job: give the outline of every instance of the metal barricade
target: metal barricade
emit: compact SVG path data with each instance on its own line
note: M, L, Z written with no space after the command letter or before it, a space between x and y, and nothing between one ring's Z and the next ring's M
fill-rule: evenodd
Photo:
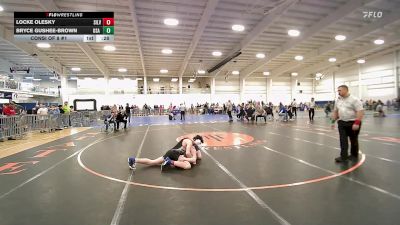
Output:
M65 116L69 116L69 122L70 124L68 125L75 127L82 127L83 125L83 118L79 112L72 112L68 115L69 114L65 114Z
M106 116L107 116L111 114L111 110L103 110L98 112L98 117L99 119L103 119L105 115Z
M2 140L9 138L22 138L28 131L28 129L22 116L0 116L0 140L4 141Z
M28 114L12 116L4 116L0 115L0 139L11 138L20 138L25 136L28 132L35 131L50 132L72 126L75 127L89 126L103 124L104 118L112 113L110 110L104 110L100 111L88 111L72 112L69 114L54 114L44 115ZM131 111L131 116L138 116L161 115L168 115L169 113L168 109L146 110L136 108Z
M54 114L44 115L28 114L12 116L6 116L0 115L0 140L19 138L25 137L27 133L33 131L49 132L61 129L65 126L85 126L98 125L100 119L103 124L104 116L112 113L109 111L86 111L84 112L73 112L70 114Z
M48 127L50 132L54 131L58 129L60 129L61 114L50 114L48 119L49 121L48 123L49 127Z
M17 121L16 128L16 136L20 138L22 138L26 136L29 131L29 127L24 118L25 115L21 115Z
M83 112L78 112L80 115L82 126L89 126L94 123L97 122L97 112L95 111L81 111Z
M21 118L22 121L23 119L23 123L26 124L28 130L31 131L39 130L42 131L49 131L49 116L47 115L23 115Z
M9 126L11 123L10 118L12 117L0 116L0 140L2 141L7 138L12 136L11 135L10 126Z

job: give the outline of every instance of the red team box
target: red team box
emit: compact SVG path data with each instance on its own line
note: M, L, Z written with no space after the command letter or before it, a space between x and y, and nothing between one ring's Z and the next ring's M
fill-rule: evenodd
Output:
M103 26L114 26L114 18L103 18Z

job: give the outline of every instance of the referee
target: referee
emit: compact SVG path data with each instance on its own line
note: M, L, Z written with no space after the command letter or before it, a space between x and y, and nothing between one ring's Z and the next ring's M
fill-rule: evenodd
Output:
M342 85L338 87L338 92L339 96L336 102L333 113L332 118L332 128L336 120L338 120L338 127L340 138L340 149L341 147L340 157L335 158L335 162L342 163L348 160L356 161L358 158L359 147L358 142L358 137L360 130L361 126L361 122L364 114L364 110L361 101L357 98L349 93L347 85ZM348 139L350 139L351 145L351 156L348 155Z

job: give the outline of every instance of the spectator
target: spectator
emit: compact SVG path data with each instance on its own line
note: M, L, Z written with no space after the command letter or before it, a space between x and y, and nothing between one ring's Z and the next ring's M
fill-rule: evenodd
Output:
M63 106L62 105L58 105L58 107L60 114L64 114Z
M331 103L329 100L328 102L325 106L324 113L325 111L326 117L329 117L329 113L330 113L332 109L331 110L332 106L331 108Z
M111 114L106 116L105 117L104 124L105 122L106 127L106 131L108 131L108 128L110 124L113 124L113 127L116 132L116 116L114 112L111 112Z
M48 118L48 108L44 106L46 105L40 104L40 108L38 109L37 114L39 117L40 125L39 125L41 129L40 128L40 133L46 132L46 123L48 126L48 122L47 124L46 122Z
M311 100L309 104L309 110L308 108L309 112L309 120L312 122L314 119L315 110L315 106L316 106L314 98L311 98Z
M194 105L192 103L191 106L191 112L189 113L194 114L195 112Z
M292 103L291 104L291 111L297 119L297 104L296 99L293 99Z
M3 110L3 114L7 116L12 116L16 115L16 112L12 105L8 103L7 103L2 106L4 106Z
M64 112L64 114L70 114L71 110L71 109L68 104L68 101L65 101L63 107L62 108Z
M117 115L116 116L116 121L117 129L116 129L118 132L120 123L124 123L124 129L128 128L127 127L127 119L128 115L124 112L123 114L122 111L119 111Z
M233 106L230 100L228 100L228 102L226 106L225 107L225 103L224 105L224 109L226 107L227 113L229 117L229 122L233 122L232 115Z
M263 108L262 105L260 105L259 101L256 106L255 113L255 119L257 124L257 120L259 117L264 118L266 124L266 112Z
M37 110L40 108L39 105L36 105L36 106L32 108L32 114L37 114Z
M131 118L131 109L128 103L126 103L125 112L125 113L127 116L127 117L129 124L131 120L130 116Z
M116 105L114 104L111 108L111 112L115 114L115 116L118 112L118 109Z
M383 110L383 102L380 101L382 100L378 100L376 110L377 113L373 115L379 117L384 117L386 116Z
M279 113L284 107L284 106L281 101L279 104Z
M62 110L64 113L63 117L63 121L64 127L69 127L71 126L71 122L70 117L71 109L68 104L68 101L65 101L63 107L62 105Z
M287 107L287 113L289 117L289 120L292 120L293 119L292 106L290 105L288 106Z
M254 114L255 110L253 106L251 105L253 104L248 104L245 111L246 113L245 117L248 122L251 120L252 121L254 121Z
M237 117L239 120L243 120L245 115L245 107L243 102L240 106L238 103L239 111L238 109L239 114L238 112Z
M20 115L18 114L23 114L24 112L24 108L21 106L17 104L15 104L17 103L13 101L9 104L11 104L14 109L15 109L16 113L16 114Z
M143 107L144 114L147 116L148 114L148 107L146 103L145 103Z
M185 104L181 103L180 106L179 111L180 109L181 121L182 119L185 120L185 108L186 110Z
M288 111L286 107L284 105L280 110L278 114L279 116L283 118L283 121L288 121Z
M57 130L61 130L63 129L62 124L61 115L59 107L56 106L58 105L52 105L49 110L48 114L49 114L51 119L56 123L55 125L55 129Z
M266 113L266 117L268 117L270 114L270 119L273 119L274 118L273 111L272 107L270 105L266 105L265 104L264 109Z

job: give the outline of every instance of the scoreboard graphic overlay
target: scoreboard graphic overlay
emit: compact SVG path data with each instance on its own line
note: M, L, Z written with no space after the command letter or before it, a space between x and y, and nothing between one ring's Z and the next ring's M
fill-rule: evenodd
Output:
M14 37L16 41L43 42L110 42L114 41L114 12L14 12Z

